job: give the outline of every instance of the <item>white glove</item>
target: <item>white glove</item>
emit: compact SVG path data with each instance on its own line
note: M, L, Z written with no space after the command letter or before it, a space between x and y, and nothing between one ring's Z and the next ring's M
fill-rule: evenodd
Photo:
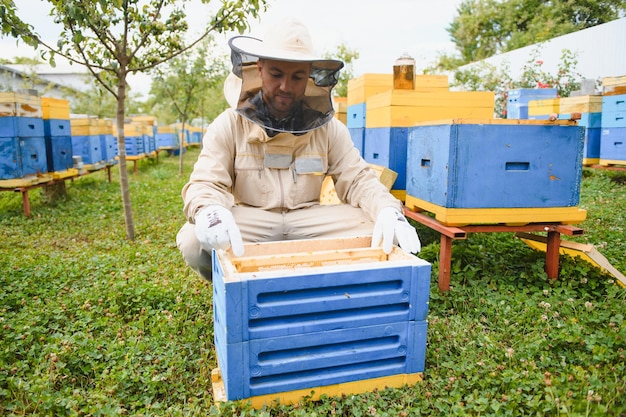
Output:
M242 256L244 252L244 248L240 231L235 221L231 211L220 205L213 205L203 208L197 215L195 221L195 233L203 249L209 251L212 249L227 249L232 246L232 250L235 256Z
M385 207L379 212L374 228L372 239L372 247L378 246L382 243L383 250L387 255L391 252L393 244L397 244L405 251L411 253L418 253L421 249L421 244L416 230L406 219L404 215L395 208L391 207Z

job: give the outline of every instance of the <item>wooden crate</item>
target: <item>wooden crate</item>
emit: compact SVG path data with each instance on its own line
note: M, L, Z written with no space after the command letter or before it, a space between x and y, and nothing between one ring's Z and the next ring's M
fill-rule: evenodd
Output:
M602 96L598 95L588 95L586 96L565 97L560 99L560 113L591 113L602 112Z
M554 113L559 114L560 112L560 98L549 98L551 99L533 100L528 101L528 116L546 115L550 115Z
M41 97L42 107L42 114L44 119L57 119L66 120L70 119L70 109L69 100L60 99L48 97Z
M348 81L347 105L350 106L356 104L366 103L367 98L373 95L393 89L393 74L380 74L368 73Z
M493 117L495 96L493 92L457 92L449 91L437 93L422 93L417 91L401 90L394 90L378 94L369 98L366 103L366 115L365 120L366 128L393 127L410 127L417 123L422 122L460 117L475 118L488 118Z
M412 375L424 371L428 305L430 285L430 264L395 247L390 255L385 255L381 248L371 248L371 238L358 238L298 240L245 245L245 257L235 257L228 251L213 251L214 328L215 343L225 400L233 400L345 383L395 375Z
M8 92L0 93L0 117L7 116L22 117L37 118L41 118L43 114L42 111L42 105L41 98L37 96Z
M602 82L603 94L605 96L617 95L621 95L626 94L626 75L622 76L612 77L604 77Z

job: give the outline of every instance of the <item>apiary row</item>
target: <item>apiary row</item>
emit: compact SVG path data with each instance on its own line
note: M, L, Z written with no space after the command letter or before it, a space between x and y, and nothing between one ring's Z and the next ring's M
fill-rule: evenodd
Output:
M77 168L96 168L115 164L119 153L116 127L111 119L104 119L92 116L70 114L69 101L59 99L16 93L0 93L0 180L15 179L55 172L61 172ZM180 127L176 125L164 126L157 126L154 116L138 116L129 118L124 125L125 147L126 155L137 156L150 154L159 149L178 149L178 137L185 137L184 144L200 143L202 136L201 129L189 128L185 130L185 135L179 135Z

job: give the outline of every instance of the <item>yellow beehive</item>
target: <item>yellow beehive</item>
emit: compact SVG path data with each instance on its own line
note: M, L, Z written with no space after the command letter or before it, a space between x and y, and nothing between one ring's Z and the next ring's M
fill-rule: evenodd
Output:
M38 96L9 92L0 93L0 116L9 116L41 118L43 115L41 98Z
M604 77L602 83L603 91L603 95L617 95L626 94L626 75L622 76L612 77Z
M528 103L528 116L549 115L553 113L559 114L560 110L560 98L549 98L551 99L531 100Z
M415 75L414 91L419 92L440 92L447 91L449 87L447 75Z
M346 124L347 122L347 97L333 97L333 99L335 107L335 118L339 119L342 123Z
M347 106L364 103L371 96L393 89L393 74L380 74L369 73L348 81Z
M434 93L424 93L406 90L393 90L370 97L366 103L366 128L391 127L409 127L419 122L429 121L453 118L493 118L494 104L495 94L491 92L456 92L450 91Z
M144 115L141 115L137 116L133 116L129 118L132 122L150 126L156 126L157 122L155 116Z
M602 111L602 96L598 95L588 95L584 96L570 97L560 99L560 113L564 114L577 113L593 113Z
M157 133L175 133L175 127L171 125L164 125L162 126L158 126L157 129Z
M41 97L43 119L59 119L66 120L70 119L70 109L69 100L60 99L48 97Z
M95 135L99 134L98 119L94 117L81 117L77 118L70 118L71 136L82 136Z

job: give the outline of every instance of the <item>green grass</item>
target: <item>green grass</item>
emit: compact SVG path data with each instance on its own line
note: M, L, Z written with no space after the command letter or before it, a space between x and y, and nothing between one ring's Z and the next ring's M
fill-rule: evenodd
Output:
M191 150L186 156L185 175L178 175L178 157L140 161L138 173L129 176L137 238L131 242L126 239L117 171L115 167L111 184L101 171L67 183L68 197L53 204L46 203L39 189L31 192L32 218L24 218L19 193L0 193L0 414L8 416L123 415L166 416L214 415L237 416L347 416L552 415L585 416L626 415L626 322L626 290L584 261L561 257L560 278L550 286L543 273L544 255L529 248L511 234L475 234L453 245L452 290L442 295L437 290L438 235L418 226L424 245L421 257L433 263L425 380L413 386L315 401L306 398L296 405L254 410L243 402L226 403L218 411L212 399L210 372L217 365L212 343L211 285L202 281L185 266L175 245L175 235L184 221L180 193L199 150ZM572 240L594 244L619 271L626 272L626 241L624 212L626 197L625 173L585 169L580 206L588 211L584 235Z

